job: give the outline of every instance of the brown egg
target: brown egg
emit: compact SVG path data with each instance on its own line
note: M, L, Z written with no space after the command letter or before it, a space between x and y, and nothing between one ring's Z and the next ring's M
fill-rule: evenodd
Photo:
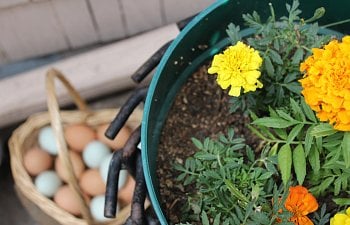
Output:
M38 147L34 147L30 149L29 149L24 156L24 166L29 174L33 176L35 176L42 172L51 168L53 163L53 159L51 155L47 152L43 150Z
M79 179L85 169L85 165L83 162L81 155L78 153L73 151L69 151L69 155L73 168L75 176L76 174L77 179ZM56 157L55 164L55 169L58 175L63 181L67 182L68 176L67 170L66 169L63 165L61 160L60 157Z
M97 139L104 143L114 150L120 149L120 148L124 147L125 144L129 137L131 133L130 128L126 126L123 127L115 138L116 139L112 140L108 139L105 135L105 131L106 131L109 125L110 124L106 124L98 126L96 131L97 133Z
M126 183L118 192L118 198L123 204L127 204L131 203L134 191L135 185L135 180L130 176L128 176Z
M87 194L91 196L93 196L100 195L105 193L106 187L104 182L102 178L98 169L87 169L82 175L79 183L82 190Z
M54 200L58 206L70 213L74 215L78 216L81 214L80 205L78 199L78 197L74 194L72 190L68 185L61 186L54 196ZM88 196L84 196L86 197L86 201L90 201L89 200Z
M65 138L68 144L71 149L80 152L82 152L86 145L90 142L96 139L96 134L94 130L92 128L85 124L70 124L72 125L67 125L65 128Z

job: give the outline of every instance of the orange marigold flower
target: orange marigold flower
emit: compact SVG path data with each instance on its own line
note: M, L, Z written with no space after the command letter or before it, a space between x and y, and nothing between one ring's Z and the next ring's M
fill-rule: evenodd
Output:
M302 94L304 95L306 103L317 113L317 117L322 121L327 121L334 126L335 129L343 131L350 131L350 36L344 36L341 43L335 39L320 49L316 48L312 49L313 54L304 61L300 66L300 71L305 73L304 78L299 81L303 88Z
M289 192L290 192L286 200L284 205L286 209L292 213L293 215L290 219L290 221L297 225L313 225L313 223L307 216L308 214L317 210L318 206L318 204L314 196L310 193L308 191L305 187L298 185L300 186L291 187L289 188Z

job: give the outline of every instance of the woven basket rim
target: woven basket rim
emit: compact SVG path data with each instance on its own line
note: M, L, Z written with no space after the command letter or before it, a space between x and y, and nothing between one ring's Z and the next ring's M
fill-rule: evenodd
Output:
M34 203L41 211L61 224L68 225L83 225L102 224L107 225L111 224L118 225L124 223L126 219L130 214L131 209L130 204L119 211L116 218L105 222L98 222L93 219L87 202L83 195L78 183L77 179L73 173L69 173L67 182L76 196L81 207L82 213L82 218L77 217L60 208L54 201L46 197L37 191L31 177L27 172L24 166L23 160L26 147L35 147L33 146L23 146L29 143L25 140L33 141L34 134L41 128L50 124L56 136L56 141L59 148L59 155L62 159L63 166L70 171L72 171L72 165L68 155L68 148L63 133L63 125L68 124L83 123L95 127L103 124L110 123L120 110L118 109L107 109L91 110L79 94L61 72L54 69L49 69L46 75L46 88L48 111L36 113L28 117L26 121L16 128L13 132L9 140L10 159L11 169L15 184L18 190L22 194L30 201ZM77 110L60 110L56 93L55 79L61 82L67 90L77 107ZM141 124L142 113L140 109L136 109L127 120L126 124L133 129Z
M26 139L31 135L33 130L50 124L49 114L46 112L42 112L30 116L25 122L15 129L9 140L9 144L11 165L11 169L14 179L16 185L23 195L36 204L42 211L62 224L68 224L85 225L87 224L84 219L76 217L57 206L52 200L44 196L37 191L31 177L27 172L23 164L24 149L22 147ZM78 123L84 121L88 124L93 126L110 122L119 110L117 109L104 109L100 110L94 111L88 115L86 114L88 113L75 110L61 111L61 116L64 123L75 121ZM106 222L99 223L94 220L94 224L122 224L130 212L130 205L128 205L119 212L116 218ZM140 122L141 111L136 110L130 117L127 123L134 123L135 125Z

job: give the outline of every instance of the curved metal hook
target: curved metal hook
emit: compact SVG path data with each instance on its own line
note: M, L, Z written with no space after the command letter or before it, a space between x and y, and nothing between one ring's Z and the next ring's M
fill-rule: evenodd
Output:
M109 167L107 179L106 191L105 194L105 199L104 216L108 218L115 218L116 214L117 203L116 199L118 198L118 192L119 174L122 167L122 161L121 159L122 155L122 151L115 151L113 154Z
M137 146L140 141L141 133L141 125L136 129L135 129L128 139L126 143L123 148L114 152L110 163L108 172L106 189L105 198L105 204L104 215L109 218L114 218L116 214L116 211L118 192L119 174L122 169L126 168L131 175L136 179L136 183L141 182L137 176L137 166L143 166L141 165L137 165L136 157L138 152Z
M158 65L162 57L169 46L172 42L174 40L170 40L158 49L145 63L141 65L131 77L134 82L139 83ZM178 22L176 24L180 31L196 16L194 15Z
M105 208L104 215L109 218L114 218L116 213L116 209L118 193L118 186L120 170L126 168L131 175L135 178L136 184L134 192L130 217L126 221L125 225L159 225L160 223L155 214L152 207L149 207L145 212L144 205L147 195L147 189L144 177L141 157L141 153L137 150L137 146L140 141L141 133L141 126L139 126L130 136L127 142L122 149L114 152L110 164L108 173L107 186L105 196ZM125 124L127 120L136 107L140 102L144 102L147 95L148 87L142 87L137 89L122 107L106 131L105 136L113 140L120 130ZM165 44L159 49L133 74L132 79L138 83L142 81L157 65L172 41L172 40ZM193 16L178 22L177 25L181 31L194 17Z
M139 83L158 65L162 57L169 46L173 40L170 41L166 43L153 54L144 64L140 66L137 70L132 76L133 81Z
M131 114L136 107L140 102L144 102L147 94L148 88L149 87L143 87L136 89L129 99L127 101L121 108L119 112L115 118L113 120L107 129L105 133L105 136L112 140L113 140L120 130L124 125Z
M140 224L138 225L146 224L146 218L144 206L147 193L146 185L144 177L142 165L141 154L140 152L137 152L136 157L136 177L135 177L137 181L135 187L133 197L130 217L126 221L125 225L129 225Z

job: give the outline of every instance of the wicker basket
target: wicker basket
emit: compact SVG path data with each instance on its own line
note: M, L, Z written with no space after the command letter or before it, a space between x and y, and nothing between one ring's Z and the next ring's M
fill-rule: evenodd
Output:
M68 151L63 132L63 125L83 122L93 127L110 122L115 116L118 110L114 109L105 109L97 111L93 111L89 110L85 102L60 72L54 69L50 69L47 74L46 81L48 112L39 113L29 117L26 122L17 128L13 133L9 141L10 154L11 160L11 168L14 179L17 192L22 202L31 215L41 224L87 225L96 224L115 224L113 225L123 224L130 213L130 204L120 210L116 218L107 222L96 222L92 217L87 203L83 196L79 186L78 181L73 172L69 172L68 183L79 201L81 207L82 217L79 218L67 212L59 207L51 200L38 192L35 187L31 177L24 168L23 159L26 150L33 146L37 145L37 136L40 129L45 126L51 124L56 137L56 141L59 151L59 157L61 157L63 165L68 171L72 171L72 165L68 156ZM78 109L79 110L60 111L55 88L55 79L61 81L73 99ZM142 115L141 111L135 111L127 121L127 125L133 128L140 124Z

